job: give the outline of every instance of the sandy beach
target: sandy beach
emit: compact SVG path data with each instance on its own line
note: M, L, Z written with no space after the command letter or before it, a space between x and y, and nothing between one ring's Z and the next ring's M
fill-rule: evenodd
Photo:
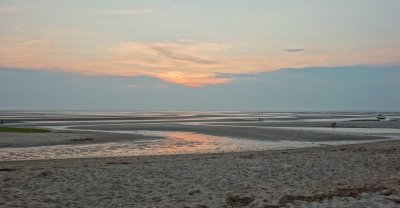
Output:
M151 115L147 117L115 116L111 118L76 115L59 115L43 120L42 116L10 115L11 121L5 125L19 127L35 127L51 129L50 133L0 133L0 207L198 207L360 207L400 207L400 160L399 121L372 121L370 114L345 116L320 114L312 115L291 114L288 121L280 122L275 117L259 123L254 115L222 114L215 122L214 116L191 115L189 120L181 120L182 115L167 115ZM329 127L330 122L344 117L336 129ZM29 121L21 122L25 116ZM361 117L362 121L354 120ZM284 117L278 113L278 118Z
M392 200L400 195L400 141L305 149L237 153L165 156L127 157L82 159L0 162L0 182L0 206L5 207L399 207L400 205Z

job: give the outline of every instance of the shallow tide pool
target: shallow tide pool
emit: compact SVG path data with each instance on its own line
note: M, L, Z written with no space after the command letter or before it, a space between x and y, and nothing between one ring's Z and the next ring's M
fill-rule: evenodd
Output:
M0 152L0 161L23 160L61 159L64 158L81 158L102 157L125 156L162 155L187 154L216 153L267 150L274 150L313 147L327 145L337 145L372 142L377 140L349 141L321 142L278 141L264 141L236 138L222 137L196 133L190 132L168 131L108 131L113 133L134 134L138 134L152 136L161 136L165 139L153 140L146 140L126 142L79 145L63 145L21 148L2 148Z

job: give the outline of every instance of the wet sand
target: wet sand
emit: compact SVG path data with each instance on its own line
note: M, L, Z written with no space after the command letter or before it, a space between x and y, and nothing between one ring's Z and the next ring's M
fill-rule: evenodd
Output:
M150 136L146 136L138 134L118 134L114 133L94 132L65 131L53 131L49 133L0 133L0 148L13 148L34 147L43 146L66 145L74 145L93 144L97 144L115 142L133 142L141 140L145 140L160 139L161 137Z
M225 118L225 122L218 122L205 119L200 121L186 120L184 121L177 119L183 116L173 117L176 119L169 119L160 121L160 116L153 117L149 116L146 121L130 116L128 121L123 119L114 117L110 120L104 117L96 118L79 115L74 115L75 122L68 120L68 116L58 116L55 118L46 118L46 121L39 121L29 122L29 119L42 119L39 117L29 117L25 123L20 123L20 121L10 121L5 125L19 127L30 127L49 128L53 132L45 134L26 134L0 133L0 148L9 147L27 147L57 145L73 145L144 140L159 139L159 137L154 137L142 135L139 132L143 130L152 131L173 131L192 132L216 136L229 137L243 139L251 139L269 141L307 141L311 142L326 141L356 141L381 139L385 138L378 134L365 134L361 135L353 134L342 134L335 132L335 128L331 128L333 131L317 132L313 131L278 129L282 127L330 127L331 121L313 121L303 122L299 120L280 122L270 120L263 122L259 122L253 118L249 121L243 121L239 122L232 119ZM367 130L370 128L383 128L400 129L400 121L380 121L372 120L370 121L347 121L337 122L338 129L343 128L358 128ZM130 134L112 133L112 131L137 131L136 134L128 133ZM70 131L60 130L62 126L68 126ZM103 132L89 132L86 130L97 130ZM313 118L321 119L321 115ZM302 117L308 119L312 116L304 117ZM171 116L165 116L164 117L171 118Z
M128 157L8 162L0 162L0 207L6 207L369 207L399 207L400 205L392 200L400 196L400 141L376 143L305 149L272 151L216 154L162 156Z
M264 128L257 128L260 126L249 126L249 123L245 126L236 126L228 124L221 126L211 124L207 125L203 124L199 125L177 124L120 124L118 125L101 125L81 127L77 127L73 129L89 129L113 131L133 131L138 130L161 131L176 131L193 132L218 136L224 136L236 138L261 140L276 141L284 140L297 141L343 141L375 139L383 139L383 137L375 135L354 135L318 132L295 130L291 130Z

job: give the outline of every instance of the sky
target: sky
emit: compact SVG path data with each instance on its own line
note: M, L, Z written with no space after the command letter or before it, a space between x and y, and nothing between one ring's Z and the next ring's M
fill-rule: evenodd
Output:
M0 109L53 109L144 110L344 110L400 110L400 100L397 92L400 86L400 0L339 0L335 1L321 0L221 0L217 1L175 0L166 1L146 0L85 0L0 0Z

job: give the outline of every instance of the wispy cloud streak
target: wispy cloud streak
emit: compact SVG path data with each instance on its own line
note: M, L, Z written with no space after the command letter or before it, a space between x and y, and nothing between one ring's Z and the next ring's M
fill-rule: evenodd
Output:
M284 51L289 52L300 52L305 51L305 49L299 48L291 48L287 49L283 49Z
M110 15L115 15L128 16L133 15L131 16L142 15L149 14L157 12L157 10L151 9L133 9L131 10L95 10L97 11L95 13L99 14Z

